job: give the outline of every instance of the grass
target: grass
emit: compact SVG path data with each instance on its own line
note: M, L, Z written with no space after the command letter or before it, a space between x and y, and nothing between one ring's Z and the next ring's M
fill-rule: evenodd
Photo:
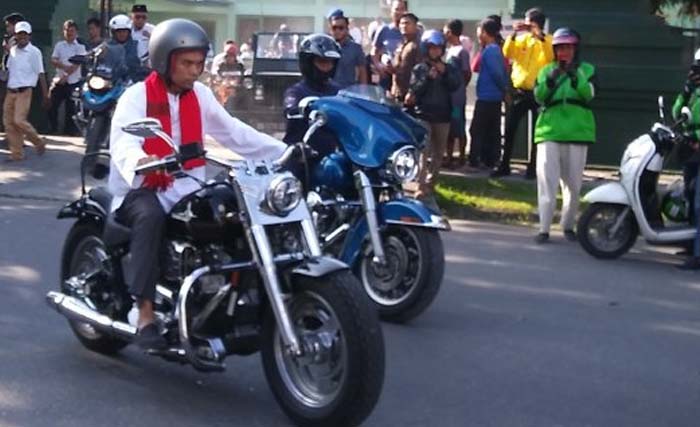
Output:
M506 222L525 223L537 221L537 193L535 181L500 180L481 177L458 177L442 175L439 180L437 188L437 199L438 203L448 216L454 218L501 221Z

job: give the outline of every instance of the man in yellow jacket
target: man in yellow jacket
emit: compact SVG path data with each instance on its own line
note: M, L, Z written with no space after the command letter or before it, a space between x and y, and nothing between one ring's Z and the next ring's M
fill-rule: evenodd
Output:
M533 131L538 109L538 105L534 98L533 92L539 72L546 65L552 62L554 58L551 35L545 34L544 29L546 17L540 9L534 8L527 11L525 22L515 22L513 34L507 38L503 46L503 54L510 62L512 67L511 78L514 91L513 96L513 103L507 116L505 138L501 163L498 169L491 174L495 177L510 175L510 163L514 145L514 139L520 122L531 110L533 114ZM533 143L526 177L531 179L535 177L536 151Z

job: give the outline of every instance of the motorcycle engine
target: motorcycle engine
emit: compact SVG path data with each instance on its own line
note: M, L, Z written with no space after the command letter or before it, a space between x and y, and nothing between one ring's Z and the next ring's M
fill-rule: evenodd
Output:
M207 245L202 247L196 247L187 242L173 240L166 242L162 266L163 266L163 277L167 283L174 287L179 287L184 279L196 269L205 265L216 263L224 263L228 262L232 259L222 246L214 244ZM221 275L207 275L200 278L200 284L199 288L203 294L209 294L217 292L221 286L225 285L225 278Z

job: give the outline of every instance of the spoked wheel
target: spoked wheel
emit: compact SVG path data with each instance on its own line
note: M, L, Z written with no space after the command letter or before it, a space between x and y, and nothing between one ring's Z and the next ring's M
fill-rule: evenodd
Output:
M294 330L303 350L302 356L292 355L287 351L279 333L272 311L268 311L263 327L262 355L265 374L276 399L290 418L300 425L321 426L343 426L358 425L367 417L377 402L382 387L384 374L384 345L381 330L376 313L354 277L346 271L319 278L298 277L293 297L287 305Z
M635 243L638 233L638 228L633 214L627 206L615 204L596 203L589 206L579 219L577 229L580 245L592 256L602 259L614 259L626 253Z
M421 314L430 304L438 293L442 280L444 269L444 256L442 244L438 230L409 227L390 226L383 234L382 238L386 259L386 265L379 265L373 261L374 254L369 244L359 265L359 277L367 294L377 307L383 320L399 322L407 321Z
M67 294L72 292L64 282L70 278L85 279L95 275L103 270L109 263L107 253L98 227L92 224L76 224L71 230L67 238L64 248L64 260L62 278L62 291ZM77 337L84 346L91 350L105 354L115 354L129 343L103 334L87 323L69 320L69 324ZM101 285L95 286L86 286L85 295L93 301L103 301L102 294L99 299L96 294L104 292ZM96 307L98 311L111 317L115 315L112 305L108 303L101 303ZM87 283L95 283L95 279L90 279Z

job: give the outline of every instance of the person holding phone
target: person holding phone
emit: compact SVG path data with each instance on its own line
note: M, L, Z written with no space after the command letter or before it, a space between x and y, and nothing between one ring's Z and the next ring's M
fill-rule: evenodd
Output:
M562 208L561 223L565 238L570 241L576 241L574 229L579 203L579 198L588 147L596 141L596 123L590 104L596 93L596 71L594 66L579 59L581 37L575 30L568 28L560 28L553 35L553 47L555 60L541 70L538 76L533 96L542 108L535 127L535 144L537 151L537 178L539 221L540 230L534 240L538 243L548 242L551 223L557 201L557 191L561 181L563 204Z
M527 116L528 112L532 112L534 121L537 117L538 109L533 92L538 74L543 67L553 61L552 36L544 32L546 17L541 9L533 8L526 12L525 21L518 21L514 23L514 33L506 39L503 45L503 53L505 57L512 65L511 77L513 90L511 107L507 115L505 137L502 159L499 168L492 173L493 178L510 175L510 163L515 141L515 136L521 121ZM536 152L533 145L530 155L530 162L527 169L526 178L535 178Z

